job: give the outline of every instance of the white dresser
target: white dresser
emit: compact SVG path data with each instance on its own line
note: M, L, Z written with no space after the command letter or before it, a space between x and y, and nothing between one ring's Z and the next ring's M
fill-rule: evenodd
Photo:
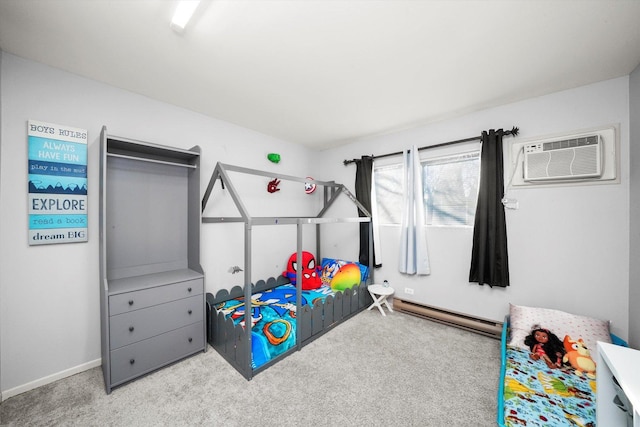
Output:
M640 427L640 351L612 344L598 342L597 379L597 395L596 399L597 411L597 425L606 427L627 426ZM614 381L614 376L629 403L628 413L623 411L614 403L614 399L619 392L616 388ZM630 418L628 414L632 415L632 421Z

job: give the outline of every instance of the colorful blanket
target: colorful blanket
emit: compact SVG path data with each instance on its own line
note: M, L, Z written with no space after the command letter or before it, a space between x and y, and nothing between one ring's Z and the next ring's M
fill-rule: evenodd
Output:
M542 360L534 361L529 356L529 351L517 347L507 346L506 353L506 367L504 379L504 426L595 426L596 420L595 410L596 380L583 374L579 375L572 367L565 367L557 369L549 369Z
M297 291L295 286L287 284L259 293L252 295L251 316L252 331L251 335L252 347L252 369L258 368L274 358L284 353L296 345L296 301ZM227 317L231 317L236 325L240 323L244 328L246 318L244 298L237 298L218 304L215 309L223 312ZM325 300L327 296L335 294L329 286L322 286L318 289L302 291L302 305L313 304L318 299Z

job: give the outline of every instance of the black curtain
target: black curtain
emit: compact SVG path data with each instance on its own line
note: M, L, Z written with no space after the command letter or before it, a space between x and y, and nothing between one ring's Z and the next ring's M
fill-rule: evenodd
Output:
M362 156L361 159L356 159L356 175L355 184L356 198L363 206L367 211L372 212L371 197L372 179L373 157L369 156ZM369 223L360 223L360 238L359 261L362 264L371 267L375 262L370 264L369 241ZM359 217L367 216L358 208L358 213Z
M503 144L503 129L482 132L481 169L478 199L474 225L473 244L469 281L484 285L504 287L509 286L509 279L508 258L505 213L502 202L504 191Z

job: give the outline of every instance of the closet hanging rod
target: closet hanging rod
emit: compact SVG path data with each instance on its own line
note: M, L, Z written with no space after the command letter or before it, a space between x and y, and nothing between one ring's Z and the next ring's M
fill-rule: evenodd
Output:
M427 146L419 147L418 151L446 146L461 143L470 142L474 141L481 140L481 136L472 137L453 141L446 142L438 144ZM404 153L400 151L391 153L379 155L374 155L370 156L374 159L377 159L399 155ZM511 135L516 136L519 132L519 128L515 126L510 130L504 132L505 136ZM344 160L344 166L357 161L357 159L350 160Z
M157 160L145 158L144 157L132 156L118 154L112 153L107 153L107 157L114 157L133 160L161 164L174 166L185 167L195 169L198 167L196 165L179 163L174 162Z

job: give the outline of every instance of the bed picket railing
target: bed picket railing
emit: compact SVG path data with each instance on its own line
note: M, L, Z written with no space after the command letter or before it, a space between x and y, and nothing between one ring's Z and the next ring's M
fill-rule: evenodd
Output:
M251 361L245 356L248 354L245 327L239 324L235 325L232 319L226 317L224 313L217 311L216 306L225 301L244 295L244 291L239 287L235 287L230 291L222 290L215 295L207 292L207 338L210 345L247 379L251 379L254 375L272 365L286 356L308 344L321 336L332 328L368 307L372 301L364 282L359 285L328 297L323 301L318 299L311 304L304 305L296 316L297 328L300 328L301 337L299 345L275 359L254 370ZM268 289L288 282L285 278L275 279L271 278L265 282L260 280L254 287L255 292Z

